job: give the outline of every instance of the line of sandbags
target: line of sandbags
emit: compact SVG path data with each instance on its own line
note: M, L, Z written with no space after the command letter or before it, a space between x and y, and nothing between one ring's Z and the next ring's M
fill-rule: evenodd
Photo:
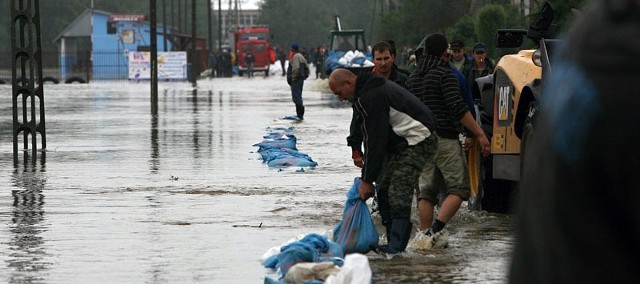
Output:
M263 141L253 145L259 147L258 152L260 155L262 160L270 167L286 167L290 166L305 167L317 167L317 162L313 161L311 157L303 152L299 152L296 146L297 138L293 133L295 128L291 127L267 127L267 134L263 136Z

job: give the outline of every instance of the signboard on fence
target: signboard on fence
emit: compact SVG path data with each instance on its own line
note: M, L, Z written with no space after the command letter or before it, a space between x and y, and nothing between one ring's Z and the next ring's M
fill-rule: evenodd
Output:
M158 52L158 80L187 80L187 54L183 51L178 51L176 52ZM128 78L134 80L147 80L151 78L151 67L150 52L139 52L129 51L128 58L129 74Z

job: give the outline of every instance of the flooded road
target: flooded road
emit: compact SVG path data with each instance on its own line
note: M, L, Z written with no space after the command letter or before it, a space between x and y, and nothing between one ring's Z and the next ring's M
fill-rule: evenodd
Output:
M359 172L352 164L346 141L351 113L351 106L336 100L323 81L307 80L303 95L306 107L305 121L298 123L280 118L296 113L284 77L202 79L195 92L189 83L161 83L157 116L150 115L149 82L94 83L85 85L45 85L47 147L46 160L35 165L13 165L11 125L11 86L0 85L0 239L0 283L262 283L265 276L276 278L276 274L261 265L260 258L270 248L301 234L330 231L340 221L346 192ZM512 242L510 217L470 211L463 207L448 227L451 234L450 248L409 254L389 260L370 253L369 258L375 283L501 283L505 281ZM309 155L319 165L314 168L270 168L262 162L254 144L261 142L269 127L294 126L298 150Z

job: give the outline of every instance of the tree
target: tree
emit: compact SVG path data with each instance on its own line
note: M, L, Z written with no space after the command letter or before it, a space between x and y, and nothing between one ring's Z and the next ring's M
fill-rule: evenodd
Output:
M487 47L488 51L488 55L495 59L496 55L495 38L498 29L502 29L506 27L506 14L502 6L494 4L483 6L478 12L476 23L476 32L478 41L484 43Z
M414 47L427 35L433 33L444 33L447 29L455 24L462 17L467 14L470 0L449 1L431 0L404 0L402 8L399 12L388 14L383 19L382 37L395 38L397 43Z
M450 41L455 40L461 40L465 43L465 47L469 50L477 40L475 29L475 21L471 16L465 15L457 22L451 27L447 29L445 34Z

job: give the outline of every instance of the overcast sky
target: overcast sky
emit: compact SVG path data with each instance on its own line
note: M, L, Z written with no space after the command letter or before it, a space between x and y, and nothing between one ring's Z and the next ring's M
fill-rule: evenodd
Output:
M258 9L258 3L263 0L238 0L239 2L240 8L248 10L253 10ZM222 1L221 6L222 10L225 10L229 8L229 1L235 1L233 0L220 0ZM214 0L213 2L214 10L217 10L218 6L218 0Z

